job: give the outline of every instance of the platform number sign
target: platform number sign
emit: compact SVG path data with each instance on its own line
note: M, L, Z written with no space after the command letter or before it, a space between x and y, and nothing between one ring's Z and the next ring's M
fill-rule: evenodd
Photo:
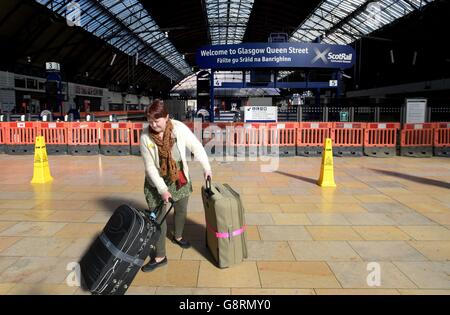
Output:
M332 87L337 87L338 85L338 80L329 80L329 86Z
M55 62L46 62L46 70L51 72L55 72L56 70L56 72L60 71L60 64Z

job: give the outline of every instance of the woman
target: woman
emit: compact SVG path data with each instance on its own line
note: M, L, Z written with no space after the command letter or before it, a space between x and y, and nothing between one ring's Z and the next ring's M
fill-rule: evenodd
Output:
M192 188L186 157L186 148L188 148L200 162L203 168L205 180L208 176L212 177L211 169L207 155L201 143L184 123L169 118L166 108L161 100L155 100L147 110L147 119L149 123L149 128L144 129L140 138L140 148L145 164L145 177L144 192L149 209L154 209L163 202L167 203L171 197L174 201L174 223L175 231L172 241L183 248L190 248L189 242L182 237L186 217L188 201ZM165 249L165 241L167 230L167 225L164 221L161 226L161 236L156 245L156 256L149 263L142 267L142 271L149 272L160 266L167 264L167 259ZM165 211L160 211L158 221L163 215Z

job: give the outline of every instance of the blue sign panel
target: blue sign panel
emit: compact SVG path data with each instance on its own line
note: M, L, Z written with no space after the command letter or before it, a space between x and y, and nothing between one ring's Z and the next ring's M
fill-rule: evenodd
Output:
M335 68L344 69L353 66L355 59L355 51L351 46L343 45L334 45L310 43L248 43L244 44L204 46L198 50L196 56L197 64L200 68L207 69L240 69L263 68Z

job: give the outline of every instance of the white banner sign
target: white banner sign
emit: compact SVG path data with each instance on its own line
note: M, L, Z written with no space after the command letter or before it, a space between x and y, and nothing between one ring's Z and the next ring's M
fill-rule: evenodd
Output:
M406 123L424 123L426 120L426 114L427 100L425 99L406 99Z
M244 115L244 122L277 122L277 109L279 109L275 106L245 106L243 107Z

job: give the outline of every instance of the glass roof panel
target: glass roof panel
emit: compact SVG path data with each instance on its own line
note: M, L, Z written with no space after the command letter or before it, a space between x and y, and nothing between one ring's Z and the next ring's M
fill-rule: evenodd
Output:
M130 56L134 56L139 52L139 60L171 79L177 82L193 72L182 56L175 48L140 2L139 0L78 0L77 3L81 9L80 14L80 26L86 30ZM65 17L72 11L66 6L72 2L61 0L34 0L44 6Z
M435 0L381 0L377 1L357 0L324 0L318 6L302 24L297 29L291 36L291 41L313 41L320 35L327 35L321 40L324 42L334 42L342 44L348 44L359 38L372 32L426 5ZM316 28L317 32L310 30Z
M361 37L367 35L424 6L435 0L381 0L377 1L359 0L323 0L316 8L302 23L292 34L290 40L308 42L313 41L321 35L326 35L322 38L322 42L333 44L349 44ZM290 72L284 72L283 77L290 74Z
M211 39L211 43L214 45L221 44L233 44L242 42L250 15L252 10L254 0L205 0L206 4L206 11Z

